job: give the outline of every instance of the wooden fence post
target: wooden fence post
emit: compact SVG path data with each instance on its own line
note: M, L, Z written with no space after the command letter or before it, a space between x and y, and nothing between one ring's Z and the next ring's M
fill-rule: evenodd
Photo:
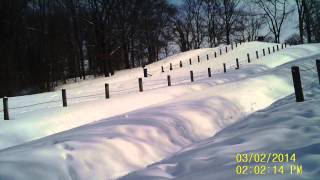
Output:
M316 65L318 74L319 83L320 85L320 61L318 58L316 61Z
M142 92L143 92L143 87L142 78L140 78L138 79L139 85L139 91Z
M9 113L8 102L8 98L7 97L3 97L3 108L4 116L4 120L9 120Z
M107 83L105 83L105 98L108 99L110 98L109 89L109 84Z
M180 62L180 68L182 68L183 67L182 62L181 60Z
M161 68L161 72L164 72L164 69L162 65Z
M211 77L211 70L212 69L208 68L208 77Z
M250 56L248 52L247 55L248 63L252 62L250 60Z
M303 91L301 83L299 68L298 66L293 66L291 67L292 73L293 81L295 93L296 98L296 102L303 102L304 100Z
M239 62L237 57L236 60L236 69L239 69Z
M169 74L167 77L168 86L171 86L171 79Z
M268 47L268 52L270 55L270 47Z
M190 57L189 62L189 64L192 65L192 61Z
M173 70L172 65L172 63L170 63L170 70Z
M265 49L263 49L263 56L265 56Z
M226 73L226 65L227 64L223 63L224 73Z
M67 107L67 100L66 89L62 89L62 95L63 107Z
M190 71L190 74L191 82L194 82L193 71Z
M147 70L147 68L145 68L143 69L144 73L144 77L148 77Z

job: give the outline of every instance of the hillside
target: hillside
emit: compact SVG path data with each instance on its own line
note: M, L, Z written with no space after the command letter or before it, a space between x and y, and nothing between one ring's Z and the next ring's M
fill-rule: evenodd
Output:
M0 179L112 179L143 168L150 164L157 162L165 158L173 157L152 166L144 171L132 174L124 178L147 179L152 176L160 176L170 178L177 177L183 179L187 176L191 179L197 175L177 165L178 170L167 170L161 163L182 161L181 165L192 165L193 161L188 159L193 157L190 148L203 154L200 147L202 143L210 142L207 149L211 152L210 147L222 148L216 153L225 154L222 158L232 156L234 152L230 149L231 143L223 139L221 144L217 143L215 139L225 135L233 143L237 145L248 141L249 137L239 140L231 138L245 132L236 129L246 128L248 122L255 121L262 118L252 113L265 108L275 102L282 104L286 102L293 107L283 110L284 115L291 116L286 112L297 108L290 95L286 100L277 101L292 94L293 90L290 66L295 65L300 65L303 85L311 89L309 95L314 97L317 78L315 74L315 59L320 57L320 44L313 44L294 46L268 54L267 48L277 45L260 42L251 42L240 45L227 53L219 54L220 48L225 51L225 46L209 49L201 49L178 54L174 56L147 66L149 72L152 76L143 79L144 92L138 92L138 78L143 76L143 70L139 68L117 72L115 76L108 78L98 78L64 86L59 88L54 92L25 96L9 98L10 108L49 101L50 102L24 108L10 109L10 121L0 121ZM68 99L68 108L61 107L61 88L67 89ZM104 83L110 83L110 99L104 99ZM235 70L235 57L240 60L240 69ZM167 75L171 75L172 87L167 86ZM214 161L219 172L228 174L229 170L222 171L217 167L222 165ZM194 82L190 82L190 70L194 70ZM249 144L246 150L254 150L256 144ZM207 71L208 66L212 71L212 77L208 78ZM257 126L269 130L264 124L252 123ZM227 73L223 73L223 63L227 64ZM229 176L215 176L209 173L203 178ZM251 64L247 62L247 53L250 53ZM266 48L266 56L262 55L262 48ZM319 142L318 136L314 136L314 143ZM255 56L255 51L259 51L259 60ZM173 71L168 70L171 62L173 66ZM270 115L269 109L261 111ZM181 60L184 67L178 67ZM166 72L161 72L161 65ZM292 126L297 121L294 117ZM200 62L196 61L199 54ZM188 64L191 57L192 65ZM317 117L315 113L310 118ZM218 53L215 59L214 52ZM208 53L209 60L205 59ZM310 129L313 133L318 131ZM288 141L283 137L283 142ZM310 126L314 125L312 120ZM158 171L159 167L164 167ZM308 111L307 106L304 110Z

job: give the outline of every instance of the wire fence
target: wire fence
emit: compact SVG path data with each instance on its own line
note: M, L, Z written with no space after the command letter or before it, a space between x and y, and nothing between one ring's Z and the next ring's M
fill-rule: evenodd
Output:
M48 101L31 104L20 106L12 107L8 107L9 110L17 110L26 108L30 108L42 105L48 105L50 104L54 106L61 106L63 100L62 98L60 99L56 99ZM143 85L147 87L145 90L152 90L160 88L167 87L166 82L167 84L167 79L159 79L158 82L153 82L155 81L150 82L146 81ZM107 94L105 93L107 92L98 92L96 93L87 95L75 96L71 96L66 99L70 100L76 100L88 98L100 98ZM134 91L138 92L140 86L136 85L133 87L123 88L119 90L108 90L111 94L112 95L118 95L124 93L129 93ZM174 85L181 85L191 81L190 80L187 75L182 78L174 81ZM209 72L198 72L193 78L199 81L203 80L207 78L207 73ZM302 65L301 66L301 71L308 71L312 70L315 71L315 69L312 65L308 64L304 64ZM228 72L232 71L236 71L238 67L235 61L232 65L228 65L228 67L226 67L226 71ZM221 65L221 68L211 70L211 75L217 75L215 74L225 73ZM242 59L238 61L239 65L248 64L248 59ZM253 58L253 57L249 60L252 62L256 61L260 58L259 57ZM173 67L180 67L180 63L172 66ZM0 112L4 112L3 108L2 110L1 108ZM58 105L53 103L61 103ZM234 45L233 50L235 47ZM216 53L219 54L221 53Z
M191 66L194 62L192 60L197 60L196 63L204 62L212 58L209 57L213 57L218 58L216 57L221 56L228 53L241 45L239 42L236 47L235 44L223 46L218 48L219 49L210 52L206 54L201 56L199 55L195 55L191 56L186 60L183 61L188 62ZM171 69L169 64L169 66L162 66L163 68L163 70L171 70L175 69L180 68L180 62L177 64L171 64ZM228 49L228 51L225 50L225 47L229 48ZM192 64L190 64L188 60L191 60L191 63ZM205 60L203 60L203 56L205 56Z

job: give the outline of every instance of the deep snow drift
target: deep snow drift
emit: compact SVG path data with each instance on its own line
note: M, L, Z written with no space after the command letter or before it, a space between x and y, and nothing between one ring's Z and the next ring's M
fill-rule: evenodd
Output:
M66 108L59 107L62 102L57 102L24 109L13 110L11 116L13 120L0 122L0 179L109 179L121 176L167 157L187 146L213 136L222 129L235 122L245 118L249 114L268 106L277 100L291 94L293 91L290 68L291 64L299 64L302 68L307 69L314 66L314 60L320 56L320 44L296 46L277 52L255 59L254 52L275 45L266 43L251 42L243 44L232 51L216 58L211 55L219 49L202 49L180 54L162 61L147 66L152 76L144 79L145 92L139 93L138 89L137 78L142 76L142 68L118 72L115 77L90 80L66 86L70 100L70 106ZM10 98L11 106L21 105L27 103L59 99L60 91L36 95ZM314 71L301 71L304 85L310 85L315 79ZM111 91L111 99L103 100L103 89L106 82L110 83ZM172 78L173 87L166 87L166 77L169 73ZM191 69L195 71L195 82L190 84L189 73ZM240 70L234 70L236 56L241 62ZM226 74L222 73L222 63L227 63L229 68ZM208 78L206 70L210 66L214 73L213 77ZM246 63L247 51L252 54L252 60L251 64ZM168 72L169 62L174 64L175 70ZM176 67L181 59L184 64L183 68ZM192 56L193 66L186 65ZM166 72L161 74L161 66L166 67ZM201 56L201 62L197 63L197 55ZM98 96L87 96L97 92ZM207 53L211 59L206 60ZM82 98L74 98L77 96L86 96Z
M143 170L131 174L120 179L122 180L136 180L145 179L150 180L159 179L208 180L241 179L251 180L260 179L294 180L303 179L318 180L320 177L320 86L317 81L305 89L305 102L296 103L294 94L289 96L276 102L266 109L259 111L240 121L225 128L213 137L190 146L177 153L173 156L158 163L156 163ZM243 175L236 174L236 154L241 153L246 154L250 152L259 154L272 153L296 154L296 162L278 163L261 163L270 167L282 165L285 165L284 174L279 173L275 175L272 167L266 175L257 175L253 174ZM290 168L291 164L301 165L303 170L302 175L298 175L294 170L292 174ZM251 163L250 166L262 164L256 163ZM247 165L249 163L242 163Z

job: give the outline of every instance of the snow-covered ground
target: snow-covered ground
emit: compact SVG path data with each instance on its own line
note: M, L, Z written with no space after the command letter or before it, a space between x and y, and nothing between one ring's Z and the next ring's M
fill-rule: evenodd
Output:
M306 101L302 103L296 103L293 94L276 102L266 109L259 111L240 121L225 128L213 137L190 146L177 153L171 157L160 162L154 164L143 170L131 174L122 178L123 180L132 179L136 180L145 179L151 180L158 179L177 179L191 180L195 179L199 180L248 179L294 179L309 179L318 180L320 177L320 88L318 82L304 89ZM236 154L243 154L256 153L254 154L283 153L296 154L296 163L291 161L283 163L236 163ZM248 165L253 167L255 165L266 165L272 168L265 170L266 175L255 175L252 169L247 171L248 175L236 175L236 165ZM296 171L291 172L290 166L294 164L302 166L302 175L297 175ZM274 174L273 166L279 166L285 165L284 174L278 173Z
M126 178L141 179L151 179L151 176L186 178L193 179L197 176L197 170L202 167L205 172L203 179L228 178L233 175L229 170L233 166L231 157L237 152L260 150L277 140L263 134L263 130L280 137L278 151L289 149L295 144L303 146L309 136L297 137L297 141L290 141L290 135L286 130L269 130L278 127L277 118L282 124L281 117L292 117L288 112L300 113L294 109L307 110L309 106L298 107L292 98L288 97L265 111L265 115L258 118L256 114L246 117L252 113L267 107L274 102L291 94L293 90L290 67L295 64L306 70L301 72L304 87L313 85L308 97L312 96L310 102L316 102L315 87L317 81L314 67L315 59L320 57L320 44L313 44L290 47L262 57L262 48L272 47L276 44L253 42L245 43L231 51L216 58L212 57L215 50L219 54L219 49L201 49L179 54L147 66L151 77L144 78L144 92L138 92L138 77L142 76L142 68L121 71L111 78L102 78L80 82L62 87L67 89L68 97L87 96L69 100L70 105L66 108L61 107L59 88L56 92L9 98L10 107L14 107L46 101L57 100L57 102L10 111L12 120L8 121L0 121L0 179L109 179L121 176L168 157L173 157L130 175ZM107 100L103 99L104 83L110 83L111 98ZM294 129L302 129L298 115L292 118ZM251 135L242 129L255 131L261 124L261 134ZM171 75L173 86L167 88L166 75ZM234 70L236 57L241 61L240 70ZM195 72L195 82L190 83L189 70ZM212 78L207 77L207 67L212 68L214 74ZM319 169L311 169L306 177L319 173ZM226 63L229 68L225 75L222 71L222 63ZM319 137L314 134L309 143L319 142ZM307 166L313 163L314 158L306 158ZM251 55L251 64L246 63L247 53ZM262 121L262 117L269 118L268 126ZM168 71L169 63L173 63L174 71ZM255 50L259 50L260 58L255 58ZM178 68L180 59L183 63L183 68ZM190 57L193 61L193 66L188 65ZM308 129L315 133L318 127ZM165 73L161 73L161 66L165 67ZM196 160L196 155L202 155L202 149L204 154ZM291 108L277 110L283 106ZM196 62L199 54L201 62ZM251 124L242 124L253 121L251 130ZM271 146L265 151L274 150ZM206 60L207 53L211 59ZM320 147L314 145L314 150ZM315 111L312 115L317 118ZM310 119L310 126L314 123ZM272 115L278 111L278 115ZM287 141L291 143L281 144ZM213 136L220 131L219 135ZM240 149L230 149L235 147Z

